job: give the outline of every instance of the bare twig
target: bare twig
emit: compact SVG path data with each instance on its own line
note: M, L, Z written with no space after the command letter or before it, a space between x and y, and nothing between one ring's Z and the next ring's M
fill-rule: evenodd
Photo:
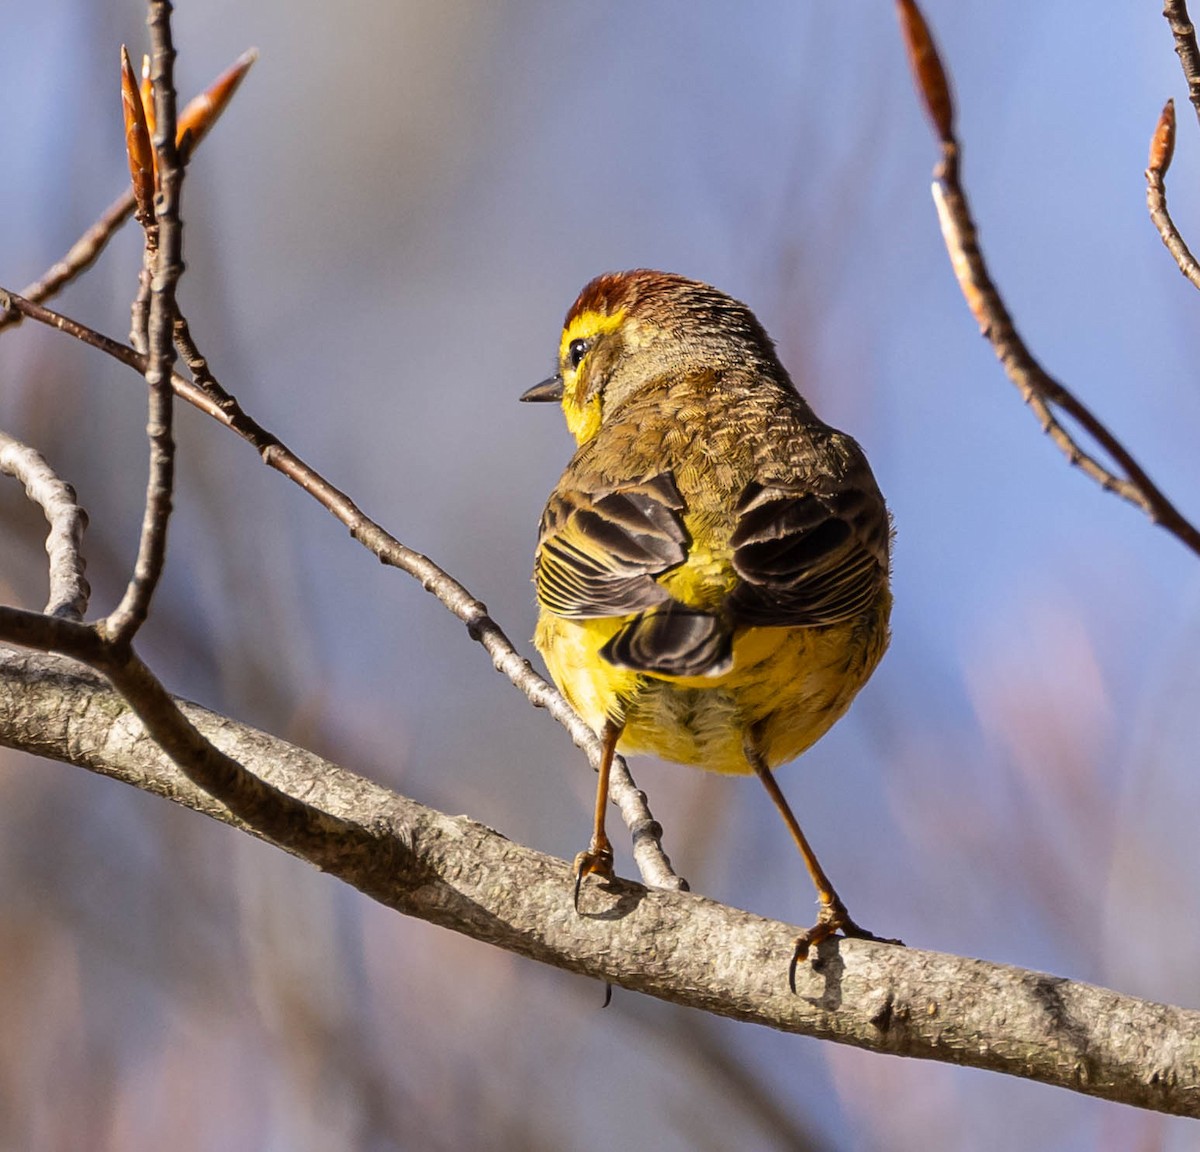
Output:
M131 216L135 209L134 193L129 189L114 201L95 223L90 226L61 259L57 262L38 280L25 287L21 295L30 301L39 302L52 298L66 286L93 265L117 231ZM7 310L0 318L0 331L20 321L21 313Z
M1049 975L949 955L854 940L825 941L816 964L797 972L797 996L789 993L785 971L797 930L687 893L655 891L621 880L595 889L595 915L568 915L569 863L534 852L467 818L437 813L293 746L190 704L180 705L192 727L281 792L304 797L350 828L370 827L374 836L339 858L312 861L386 906L538 961L703 1011L881 1052L989 1069L1178 1115L1200 1116L1200 1012L1155 1004ZM239 823L211 796L192 785L142 733L108 687L91 680L63 661L32 654L0 659L0 745L24 748L120 779L228 823Z
M133 574L120 603L101 625L102 634L116 646L128 645L145 620L165 562L167 531L172 505L174 462L172 367L175 358L173 336L176 285L182 272L182 223L179 212L183 173L176 140L176 98L173 75L175 52L170 31L170 0L150 0L151 78L155 111L154 145L156 185L153 220L146 225L146 255L152 269L147 320L147 364L145 372L149 411L147 426L150 460L145 509Z
M87 610L90 588L84 574L86 564L81 552L83 534L87 525L87 513L78 505L74 489L57 476L41 454L32 448L0 432L0 473L11 476L22 483L29 498L41 508L50 526L45 546L49 562L49 592L45 615L79 622Z
M1046 432L1070 462L1105 489L1136 505L1155 523L1161 526L1200 556L1200 531L1177 510L1113 433L1078 398L1043 369L1023 341L989 273L978 243L977 231L960 178L960 148L953 129L953 105L948 81L927 25L914 0L897 0L910 66L942 148L942 159L935 169L932 191L945 243L957 281L982 334L989 340L1005 371ZM1120 472L1115 472L1083 448L1056 416L1056 409L1072 417L1114 462Z
M553 686L535 672L528 660L517 651L482 603L430 559L404 546L369 517L344 493L333 486L278 439L251 418L213 378L204 365L204 388L175 373L170 380L176 394L244 438L268 465L290 478L350 530L353 537L383 562L407 572L467 626L469 634L485 648L496 668L537 707L544 708L562 725L595 768L600 763L600 741ZM610 794L632 836L634 859L645 882L655 888L686 889L686 882L674 872L661 842L662 830L622 758L616 757L610 779ZM76 321L0 288L0 308L11 309L93 346L141 373L145 371L146 359L131 348ZM184 360L204 361L177 315L176 336L185 349Z
M1146 171L1147 189L1147 203L1151 220L1180 271L1196 288L1200 289L1200 266L1181 235L1169 213L1166 196L1165 179L1173 153L1175 126L1174 101L1167 100L1152 139L1148 166Z
M1163 14L1169 24L1175 40L1176 48L1189 90L1189 98L1200 120L1200 48L1197 44L1195 30L1190 21L1185 0L1164 0Z

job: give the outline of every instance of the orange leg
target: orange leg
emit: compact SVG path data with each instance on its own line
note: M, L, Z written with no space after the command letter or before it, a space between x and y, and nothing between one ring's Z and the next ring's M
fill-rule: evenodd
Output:
M816 924L796 938L793 956L789 966L789 983L794 993L796 966L806 959L810 950L839 931L845 936L896 944L902 942L876 936L858 925L853 921L816 856L772 773L752 739L747 737L745 749L748 761L767 791L784 820L801 854L817 892L821 907Z
M605 821L611 765L617 744L624 726L607 719L601 733L602 751L599 769L594 815L594 826L589 848L576 856L574 863L574 908L578 912L580 888L584 877L593 873L604 879L611 879L613 875L613 851L605 830Z

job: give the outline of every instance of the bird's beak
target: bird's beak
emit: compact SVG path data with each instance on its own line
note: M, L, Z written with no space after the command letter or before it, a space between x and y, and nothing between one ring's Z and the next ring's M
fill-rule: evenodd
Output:
M543 402L560 401L563 396L563 380L561 375L555 375L533 386L523 393L519 398L521 402Z

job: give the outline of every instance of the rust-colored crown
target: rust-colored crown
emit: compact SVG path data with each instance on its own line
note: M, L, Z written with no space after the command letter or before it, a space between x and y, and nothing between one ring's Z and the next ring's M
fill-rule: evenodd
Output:
M602 274L585 286L567 314L564 328L586 311L608 316L623 310L632 317L679 334L699 338L706 334L718 335L727 340L739 338L769 354L773 351L773 342L747 306L708 284L676 274L647 269Z

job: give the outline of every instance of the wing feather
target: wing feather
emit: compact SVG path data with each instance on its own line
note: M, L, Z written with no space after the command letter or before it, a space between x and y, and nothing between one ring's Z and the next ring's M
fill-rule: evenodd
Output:
M848 484L828 495L803 488L749 483L736 506L737 523L731 539L733 567L741 580L727 601L737 623L764 626L824 626L843 622L868 610L887 581L889 524L884 506L873 485Z
M556 492L544 512L534 574L539 604L563 618L583 619L629 615L666 604L671 596L656 579L685 561L691 538L682 520L684 503L669 472L616 490Z

